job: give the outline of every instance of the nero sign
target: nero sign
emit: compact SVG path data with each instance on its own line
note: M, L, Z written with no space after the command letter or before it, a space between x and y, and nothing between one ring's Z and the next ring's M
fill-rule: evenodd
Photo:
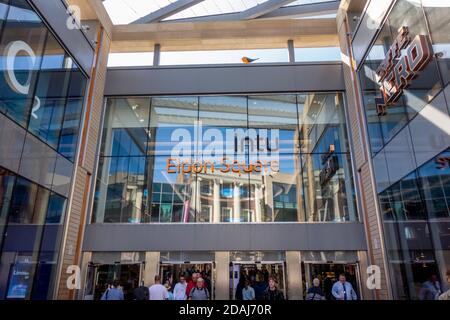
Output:
M423 70L431 60L433 55L429 37L425 35L418 35L412 40L407 27L402 27L397 37L387 53L386 57L378 68L376 72L380 86L382 97L376 99L377 109L378 116L386 115L387 111L387 107L395 104L403 94L403 90L407 88L413 79L418 76L419 72Z

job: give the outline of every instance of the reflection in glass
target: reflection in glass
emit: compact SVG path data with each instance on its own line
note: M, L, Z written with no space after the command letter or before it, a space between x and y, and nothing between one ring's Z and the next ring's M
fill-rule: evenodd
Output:
M347 130L342 97L340 94L327 94L316 93L312 94L299 95L297 99L298 103L300 130L301 153L322 153L329 152L331 147L337 152L349 152L347 134Z
M357 220L342 95L313 93L298 95L280 94L274 95L129 98L108 98L95 204L94 222L157 223L251 223L274 222L329 221L337 222ZM136 122L135 110L150 100L150 124ZM140 162L138 173L130 186L130 172L133 161ZM130 199L135 209L127 208L124 204ZM138 196L126 196L136 188Z
M351 169L350 168L350 156L346 154L325 153L327 154L311 154L302 156L302 166L306 217L308 221L316 221L320 222L329 221L340 222L357 220L355 197L353 190Z
M67 93L69 85L72 60L66 56L65 52L60 46L57 40L50 34L47 37L46 45L43 56L41 68L37 81L36 96L39 97L39 106L33 107L29 123L29 130L38 136L44 141L54 148L57 147L63 120Z
M70 160L74 160L80 129L80 125L84 101L84 97L87 83L86 77L82 73L80 69L76 64L72 62L72 68L66 104L59 143L58 152Z
M146 162L144 157L105 157L101 159L99 167L100 172L105 172L109 173L103 176L98 180L95 198L96 202L95 207L97 221L106 222L116 222L139 223L143 219L143 215L146 213L147 181L145 177L146 171Z
M42 238L39 252L38 263L35 276L32 297L33 300L45 300L52 299L52 289L56 281L58 256L63 234L63 225L66 203L66 199L52 192L48 200L48 206L46 212L46 223L43 228Z
M417 35L428 35L426 23L421 6L414 1L408 0L402 0L397 2L393 10L377 38L359 74L363 93L370 138L373 152L376 153L392 139L406 124L410 120L435 97L442 87L435 57L431 62L407 88L403 90L403 94L395 104L388 107L386 115L377 115L375 98L381 97L380 85L376 71L386 56L398 35L400 28L407 26L412 40Z
M167 161L165 156L148 157L149 178L147 182L151 184L150 189L152 191L151 198L151 204L149 208L149 213L144 222L159 222L163 223L178 222L196 222L196 210L200 210L199 199L192 196L193 192L197 192L197 184L195 175L180 173L167 173L166 168Z
M86 78L69 57L26 0L0 0L0 88L0 112L4 114L69 159L73 160L77 142ZM52 299L56 276L56 266L62 237L66 198L32 182L0 168L0 299ZM68 96L77 101L76 105L67 102Z
M14 177L1 169L2 175L2 187L8 187L0 192L9 192L12 197L6 217L6 223L4 233L2 233L3 242L0 269L0 299L31 299L38 300L51 298L53 285L56 278L56 266L63 229L63 220L65 209L66 199L21 177L17 177L13 187ZM1 211L3 216L6 211L3 206ZM6 176L11 176L7 185ZM9 201L5 199L0 197L1 201Z
M152 104L150 120L150 133L151 137L148 154L151 155L176 155L182 157L190 158L193 154L194 150L194 125L198 118L198 97L158 97L152 99L151 104Z
M414 117L430 102L430 109L435 109L439 102L432 101L449 81L448 53L449 35L449 1L434 0L426 1L398 0L369 53L359 74L363 92L369 136L373 153L379 153L373 160L382 177L377 177L379 189L379 202L383 220L384 235L389 262L394 296L399 299L436 299L427 288L434 280L438 280L445 291L446 279L445 274L450 265L450 244L448 240L449 216L448 182L449 154L448 150L438 155L419 168L409 173L399 181L387 181L393 179L392 175L387 175L400 164L387 161L388 152L385 157L382 149L396 136L400 134L411 135L406 124L412 121L421 121ZM408 26L411 38L417 35L426 35L430 37L435 55L431 61L403 92L399 100L387 109L387 115L377 115L375 99L381 95L376 72L398 34L399 27ZM442 150L433 145L429 147L437 153ZM417 144L413 146L418 154L420 148ZM413 132L414 137L421 133ZM432 127L432 123L425 126Z
M0 71L3 75L0 79L0 111L6 114L23 126L26 126L30 115L31 108L39 106L39 101L35 99L33 95L39 68L41 64L45 41L48 31L38 16L31 8L25 0L15 0L11 4L6 22L4 24L2 38L0 44ZM23 51L25 54L18 54Z
M211 184L212 192L210 196L203 195L200 200L202 208L208 208L211 212L210 222L245 222L253 217L248 195L243 194L243 190L249 185L248 174L243 171L233 172L231 168L224 167L222 163L230 165L236 162L242 164L247 163L248 145L246 140L248 136L247 125L247 97L239 96L216 96L212 97L200 97L199 120L202 129L202 136L198 143L202 161L215 164L216 170L198 173L198 184Z
M0 2L0 30L3 25L3 33L0 44L0 99L0 111L25 128L71 161L74 160L82 111L86 82L86 77L76 65L54 36L49 32L36 13L32 10L27 1L21 0L7 1L11 6L6 6L4 1ZM6 12L8 18L3 22Z
M148 139L150 134L148 129L150 108L150 100L147 98L127 98L123 99L109 99L107 105L107 110L105 118L105 122L101 154L105 156L145 156L147 152Z

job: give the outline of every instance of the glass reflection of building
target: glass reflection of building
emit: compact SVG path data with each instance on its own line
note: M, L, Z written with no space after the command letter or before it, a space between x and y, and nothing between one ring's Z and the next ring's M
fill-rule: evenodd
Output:
M267 44L286 54L280 61L266 65L263 57L252 65L187 65L205 55L237 54L227 38L218 40L220 49L214 51L209 30L191 47L192 33L182 29L183 42L158 38L163 42L151 53L153 42L127 39L130 48L147 51L131 54L155 61L153 67L108 68L108 58L127 48L118 39L127 37L126 25L110 40L101 21L82 21L83 30L70 30L62 19L49 19L49 12L64 16L67 4L91 1L54 0L49 11L49 1L25 0L0 0L0 299L100 298L107 284L117 278L123 283L127 298L131 298L133 289L145 280L149 285L156 273L175 282L180 272L202 271L208 276L213 296L234 299L241 275L252 276L257 283L266 281L269 275L277 275L281 289L291 298L302 299L315 276L334 281L344 271L361 298L423 299L424 284L435 275L443 290L447 290L445 275L450 265L450 148L450 99L449 92L450 4L448 0L345 1L337 13L338 34L324 34L309 28L315 40L308 44L299 27L299 38L283 32L275 42ZM379 114L376 103L381 94L376 72L402 28L407 26L410 38L423 34L431 42L434 54L429 63L410 82L394 105L387 107L387 114ZM381 266L382 288L374 293L364 287L367 265ZM65 288L67 266L79 264L84 278L81 291ZM334 29L334 19L316 15L291 22L301 26L319 18ZM277 28L272 19L260 19L260 28ZM165 66L171 55L186 65ZM160 28L176 28L177 22L165 19ZM284 12L299 10L298 5L279 9ZM224 157L231 168L220 171ZM271 49L262 47L258 52L265 56ZM91 70L90 93L85 92ZM206 165L206 170L194 171L199 164ZM132 34L144 38L150 36L136 31ZM375 22L384 4L386 12ZM137 82L150 78L149 85ZM221 14L205 19L222 19ZM256 42L249 37L246 46ZM335 53L342 53L342 64ZM255 75L269 75L258 80ZM238 170L232 170L235 159Z
M30 5L24 0L0 1L0 274L0 299L26 299L43 300L53 298L63 232L72 174L77 146L87 78L59 41Z
M441 290L445 290L446 279L445 274L450 265L450 245L448 239L448 229L450 218L448 199L448 149L450 136L447 129L450 122L448 96L443 92L448 90L449 79L450 7L448 1L421 1L399 0L394 5L368 53L359 73L363 96L381 214L394 299L423 299L423 284L435 275L441 283ZM376 71L396 37L401 27L407 27L412 40L417 35L428 36L435 54L424 70L420 72L406 89L396 104L389 107L386 115L377 115L375 98L380 95Z
M226 222L252 222L357 221L343 102L341 94L316 94L249 96L227 96L128 98L108 98L96 195L94 222L160 223L183 222L221 223ZM207 170L183 172L176 163L204 163ZM251 170L250 164L263 163L261 170ZM233 171L233 161L243 165L240 170ZM228 170L221 170L224 161L231 166ZM269 166L275 160L279 167L274 170ZM167 167L170 160L172 172ZM214 164L214 173L210 164Z

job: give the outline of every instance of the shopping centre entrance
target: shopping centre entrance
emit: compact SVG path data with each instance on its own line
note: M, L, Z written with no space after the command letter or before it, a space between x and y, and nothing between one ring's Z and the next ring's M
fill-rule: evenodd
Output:
M114 280L119 280L120 285L123 287L124 297L125 300L133 300L133 290L138 287L142 278L143 263L136 263L124 264L120 263L114 264L97 264L91 263L88 268L88 272L86 282L85 300L100 300L108 285L112 284Z
M360 296L359 268L357 263L331 263L304 263L302 267L304 271L305 281L305 295L309 287L313 286L313 279L318 278L321 282L321 286L327 300L333 300L331 292L333 284L338 281L340 274L345 273L347 281L351 283L358 296Z
M160 275L162 279L164 285L168 280L173 288L179 281L179 277L182 273L186 278L187 281L189 281L193 273L200 273L204 279L212 300L215 296L214 269L214 262L173 262L167 261L160 264Z
M239 262L230 262L230 300L242 300L242 296L239 292L245 284L245 279L249 280L251 285L255 291L256 300L263 300L265 291L268 287L269 277L274 277L278 282L278 287L286 297L286 284L285 263L280 261L274 262L254 262L250 261L246 262L239 261Z

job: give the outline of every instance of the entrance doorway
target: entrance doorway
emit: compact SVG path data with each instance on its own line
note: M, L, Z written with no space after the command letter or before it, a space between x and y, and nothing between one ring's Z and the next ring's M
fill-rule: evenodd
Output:
M180 274L184 274L187 281L189 281L193 273L200 273L204 279L208 290L210 294L211 299L215 298L214 262L182 262L184 263L176 262L165 262L160 264L160 275L164 285L165 281L169 281L173 290L175 285L179 282L179 278Z
M118 264L95 264L91 263L88 267L87 277L86 281L85 300L100 300L102 295L108 287L114 280L118 280L123 289L125 300L133 300L133 292L140 284L142 277L142 263L124 264L116 263Z
M304 270L304 294L306 295L308 289L313 285L312 282L314 278L318 278L321 282L321 286L327 300L333 300L331 292L333 284L338 281L339 275L343 273L346 275L346 280L351 283L359 299L361 298L360 293L359 269L357 263L310 263L304 262L301 269Z
M249 280L251 285L255 291L256 300L264 300L264 293L268 286L269 277L274 277L278 282L278 289L280 289L286 298L286 285L285 262L243 262L239 261L230 263L230 300L241 300L242 298L241 290L243 289L245 279Z

